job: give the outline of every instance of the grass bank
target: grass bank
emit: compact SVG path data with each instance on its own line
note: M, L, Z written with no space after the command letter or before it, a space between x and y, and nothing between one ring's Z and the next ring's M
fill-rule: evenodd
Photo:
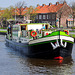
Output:
M71 32L75 32L75 31L68 31Z
M75 38L75 34L69 34L74 38Z
M0 28L1 29L7 29L7 27L3 28L4 27Z
M8 31L0 31L1 32L6 33Z

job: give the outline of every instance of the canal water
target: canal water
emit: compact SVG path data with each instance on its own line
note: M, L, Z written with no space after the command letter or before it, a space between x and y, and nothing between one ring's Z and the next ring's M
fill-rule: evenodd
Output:
M72 55L71 57L68 57L63 60L57 60L43 59L39 59L29 58L12 49L7 47L6 48L5 41L5 37L2 35L0 35L0 75L75 75L75 45L74 43Z

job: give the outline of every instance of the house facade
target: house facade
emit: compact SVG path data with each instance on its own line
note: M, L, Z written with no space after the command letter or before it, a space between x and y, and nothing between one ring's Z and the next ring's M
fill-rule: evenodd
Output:
M56 4L49 3L49 5L47 5L43 4L42 6L38 5L37 6L37 12L36 10L37 15L35 21L35 22L44 23L49 23L50 25L54 25L58 27L59 27L59 25L60 23L60 26L67 27L69 27L67 21L68 19L73 18L68 16L72 15L72 8L69 7L65 1L61 4L58 3L60 2L56 2ZM73 25L74 24L70 25L73 26Z
M48 5L44 4L43 3L41 7L38 3L37 6L35 9L36 9L35 13L37 14L34 22L37 23L49 23L50 25L54 25L58 27L59 27L59 24L61 28L61 26L64 27L70 27L75 26L75 22L73 23L74 20L73 19L72 12L73 14L72 8L68 6L66 2L65 1L61 4L58 2L54 3L56 4L49 3ZM23 8L20 10L22 10L21 14L19 9L14 10L13 13L14 11L14 16L12 16L16 19L14 20L22 21L26 23L28 23L32 21L30 14L27 13L28 9L28 7L26 7L23 11Z

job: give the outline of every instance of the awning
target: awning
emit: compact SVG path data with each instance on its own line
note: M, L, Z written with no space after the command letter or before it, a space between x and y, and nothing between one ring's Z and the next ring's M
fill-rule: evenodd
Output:
M73 17L72 19L67 19L67 21L73 21Z

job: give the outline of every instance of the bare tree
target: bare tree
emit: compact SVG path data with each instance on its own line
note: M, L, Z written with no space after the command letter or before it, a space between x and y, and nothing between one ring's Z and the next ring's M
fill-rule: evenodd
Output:
M73 14L73 28L74 26L74 22L75 16L75 12L74 10L72 16Z
M16 10L19 14L21 17L22 13L26 7L26 5L25 1L21 2L23 1L19 1L16 5Z
M71 5L71 7L75 12L75 2L71 2L70 7Z
M2 14L3 14L2 10L3 11L1 7L0 8L0 27L4 26L3 25L2 23L3 19Z
M74 24L75 14L75 1L73 1L69 4L73 11L72 15L73 17L73 26L74 28Z
M25 14L25 16L30 16L30 18L34 23L37 13L36 12L37 10L34 6L30 6L27 10Z

